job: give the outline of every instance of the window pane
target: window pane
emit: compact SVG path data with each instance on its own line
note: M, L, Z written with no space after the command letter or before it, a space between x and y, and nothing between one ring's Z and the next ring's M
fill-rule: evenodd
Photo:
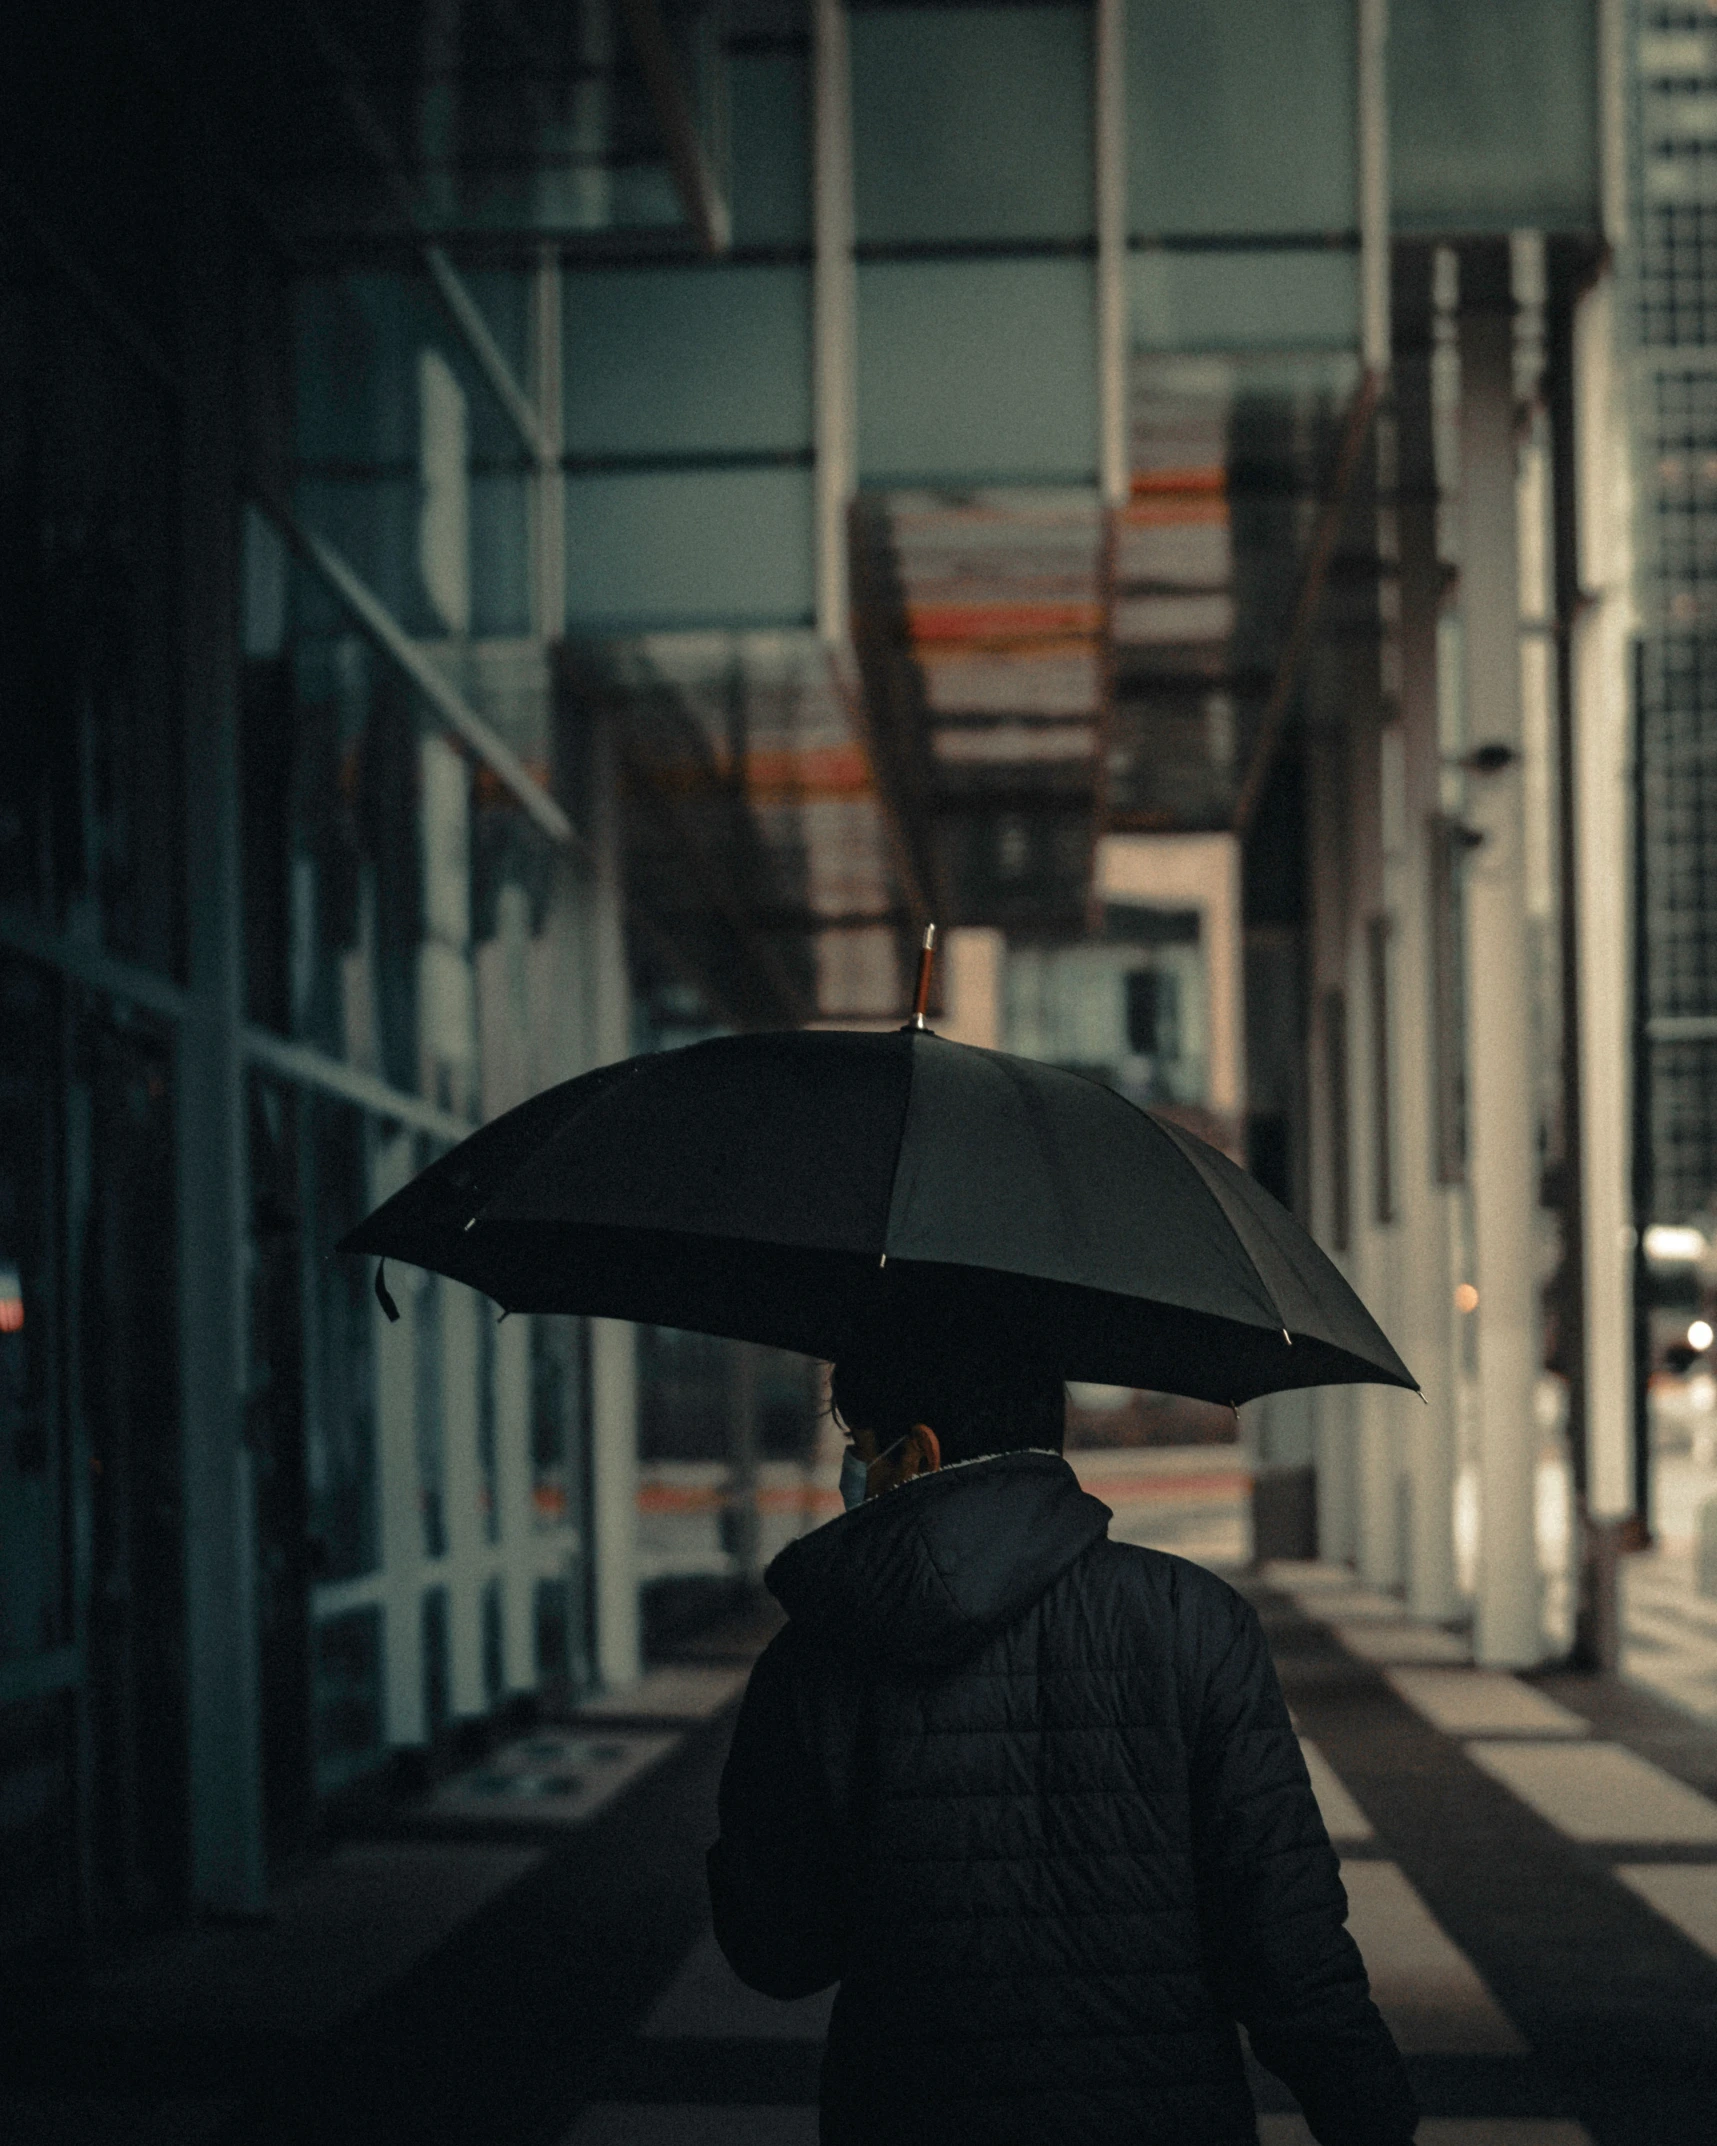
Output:
M589 1410L588 1325L581 1319L536 1316L531 1320L531 1450L533 1511L538 1530L582 1525L584 1460Z
M483 1685L485 1704L492 1707L498 1703L505 1689L505 1650L503 1602L501 1582L498 1576L492 1576L485 1584L482 1597L482 1629L481 1636Z
M325 1797L377 1762L383 1746L383 1646L381 1609L369 1605L322 1622L315 1631L313 1691L317 1790Z
M445 1505L445 1448L442 1277L422 1272L415 1293L414 1326L417 1494L423 1556L433 1559L446 1555L448 1546Z
M1595 230L1598 223L1596 9L1559 0L1392 0L1389 31L1391 196L1396 229L1434 231Z
M182 736L178 674L176 431L165 392L104 339L79 303L29 255L0 242L0 700L7 713L6 751L0 755L0 903L18 903L50 927L69 929L150 967L178 974L183 954Z
M67 1636L66 1559L68 1524L62 1436L57 1422L52 1340L57 1323L53 1292L59 1141L57 1102L61 1086L58 996L43 971L0 954L0 1660L40 1654L62 1643Z
M1094 275L1088 260L1029 260L869 262L859 266L858 393L860 471L866 481L980 482L1040 479L1088 480L1096 461Z
M312 1310L311 1373L307 1383L306 1462L313 1571L320 1580L348 1579L373 1571L378 1562L374 1313L365 1263L335 1256L333 1247L370 1209L364 1118L356 1109L315 1096L306 1111L306 1295Z
M1348 232L1357 224L1355 144L1355 16L1353 0L1250 0L1218 7L1188 7L1183 0L1131 0L1126 13L1130 228L1137 234Z
M68 1306L76 1309L73 1391L87 1468L88 1613L86 1627L86 1689L91 1725L92 1871L104 1912L123 1915L171 1913L188 1887L184 1530L177 1347L179 1294L176 1268L174 1114L170 1044L153 1026L101 1005L81 1009L73 1030L72 1079L68 1094Z
M421 1603L421 1643L424 1739L432 1744L443 1735L450 1719L450 1681L448 1595L444 1586L427 1589Z
M1086 7L1020 6L958 9L892 8L855 12L851 18L856 224L860 243L964 239L1078 239L1093 229L1091 29Z
M308 1605L310 1578L305 1462L305 1256L300 1178L303 1142L299 1091L252 1071L247 1095L250 1222L245 1429L254 1472L257 1520L257 1588L264 1789L271 1865L301 1847L313 1814Z
M498 1465L498 1399L496 1381L497 1372L493 1309L480 1300L476 1308L476 1337L477 1418L476 1423L478 1505L484 1542L494 1544L501 1540L501 1514Z
M800 266L593 269L568 275L565 286L566 439L574 457L632 453L721 452L808 448L811 441L810 273Z
M807 52L771 50L734 54L729 65L730 192L736 246L803 244L811 238L810 142Z
M77 1918L73 1706L69 1696L58 1696L0 1709L0 1975L9 1991L38 1986L56 1946L65 1945Z
M571 1651L571 1599L567 1579L556 1577L541 1579L536 1584L533 1603L535 1669L538 1682L551 1683L566 1681L570 1671Z
M1295 251L1189 252L1155 250L1131 255L1128 264L1130 314L1134 348L1153 351L1283 350L1352 347L1358 336L1358 266L1356 253Z
M569 479L567 521L568 612L571 623L585 630L638 630L706 625L792 625L807 623L814 610L811 475L800 467L585 475Z
M250 1016L462 1116L477 1109L480 1078L473 947L508 929L522 935L508 975L523 974L548 907L554 851L509 791L465 751L308 570L290 563L270 525L254 514L247 524L243 759L245 912ZM463 684L479 712L495 712L525 757L547 764L550 678L542 651L513 641L471 645ZM524 907L509 918L504 890L511 887ZM518 1008L512 1026L528 1039L528 1023Z

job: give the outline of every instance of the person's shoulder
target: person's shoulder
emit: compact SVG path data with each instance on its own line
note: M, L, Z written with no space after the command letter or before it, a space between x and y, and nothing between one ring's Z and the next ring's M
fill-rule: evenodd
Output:
M1090 1568L1095 1584L1157 1608L1179 1622L1232 1627L1252 1614L1245 1597L1218 1573L1172 1553L1104 1538L1093 1550Z

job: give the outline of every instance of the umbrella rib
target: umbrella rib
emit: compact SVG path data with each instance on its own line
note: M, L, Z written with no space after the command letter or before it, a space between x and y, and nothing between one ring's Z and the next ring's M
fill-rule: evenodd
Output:
M1267 1282L1236 1221L1215 1185L1207 1178L1184 1148L1171 1125L1151 1112L1142 1111L1152 1125L1167 1138L1222 1214L1266 1301L1270 1305L1286 1345L1292 1349L1293 1340L1276 1293Z
M906 1134L911 1115L911 1108L917 1068L917 1049L914 1032L910 1028L901 1032L906 1038L906 1051L908 1066L905 1100L902 1108L894 1158L891 1167L883 1223L884 1245L880 1248L879 1269L886 1268L888 1255L886 1242L892 1217L896 1187L905 1147Z

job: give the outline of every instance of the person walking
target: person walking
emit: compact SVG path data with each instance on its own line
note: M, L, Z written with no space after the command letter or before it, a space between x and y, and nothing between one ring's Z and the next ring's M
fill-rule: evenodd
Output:
M842 1474L849 1512L789 1545L765 1575L789 1620L755 1665L722 1780L709 1874L716 1938L742 1981L782 2000L839 1985L823 2062L820 2139L833 2146L1256 2146L1256 2125L1239 2036L1294 2092L1321 2146L1406 2146L1417 2122L1404 2068L1345 1926L1346 1895L1255 1611L1222 1579L1182 1559L1108 1539L1109 1509L1083 1492L1062 1453L1066 1393L1059 1374L1023 1363L955 1358L898 1333L835 1365L831 1401L852 1442Z

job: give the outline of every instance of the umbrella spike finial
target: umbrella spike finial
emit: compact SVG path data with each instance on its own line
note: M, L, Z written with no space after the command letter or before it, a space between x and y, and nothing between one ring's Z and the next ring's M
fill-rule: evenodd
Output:
M930 921L925 928L921 949L913 1013L909 1026L916 1030L926 1029L926 1018L937 937L937 925Z

